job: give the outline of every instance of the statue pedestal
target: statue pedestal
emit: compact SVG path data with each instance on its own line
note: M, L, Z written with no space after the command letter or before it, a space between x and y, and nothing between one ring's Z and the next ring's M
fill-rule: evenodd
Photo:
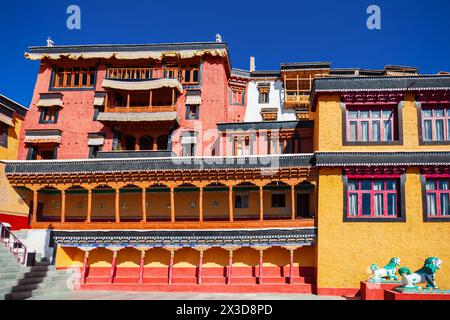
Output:
M450 300L450 293L420 293L400 292L392 290L386 290L385 292L384 299L387 300Z
M391 290L396 287L400 285L400 282L396 283L376 283L364 281L360 281L360 288L361 300L384 300L385 289L386 290Z

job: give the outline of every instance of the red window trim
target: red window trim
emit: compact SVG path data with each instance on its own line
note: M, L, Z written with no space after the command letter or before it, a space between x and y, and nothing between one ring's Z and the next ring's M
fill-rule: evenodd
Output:
M346 130L346 142L356 143L361 142L365 143L382 142L391 142L396 141L395 136L397 134L396 129L397 120L398 116L395 111L396 111L397 105L392 103L379 103L375 104L370 104L366 105L360 104L347 104L345 112ZM391 124L391 140L384 140L384 126L383 126L385 119L383 118L382 111L384 110L389 110L393 111L393 115L390 120ZM380 138L378 141L372 140L372 125L373 121L380 121ZM349 111L369 111L369 118L362 118L358 117L354 119L349 118ZM369 122L368 133L368 140L364 142L361 138L361 122ZM356 140L350 140L350 122L354 122L357 121L357 125ZM381 111L381 118L371 118L371 111Z
M346 211L347 218L355 218L386 219L397 219L400 215L400 187L401 189L400 175L373 175L369 176L354 175L352 176L348 176L346 193L347 201L347 213ZM364 180L371 180L372 184L372 190L350 190L349 185L352 181L350 180L358 180L359 185ZM376 194L383 194L383 215L375 215L374 210L374 199ZM362 215L362 194L370 194L371 203L370 206L370 215ZM396 215L388 215L388 194L396 194ZM350 214L351 210L350 202L350 194L358 194L358 211L357 215ZM374 190L374 185L373 184L375 180L381 180L384 182L384 186L383 190ZM395 181L397 185L395 190L386 190L386 183L389 181Z
M441 142L450 141L450 136L448 135L449 131L448 127L448 123L450 119L450 115L447 115L450 108L450 104L446 103L439 104L438 103L434 104L424 104L421 108L421 130L422 140L426 142ZM443 120L443 124L444 140L436 140L436 120ZM425 140L425 127L424 123L429 120L433 123L431 124L432 128L432 136L431 140ZM434 110L441 109L444 111L444 115L438 117L434 115ZM423 113L426 110L432 110L432 117L425 117Z
M427 208L426 212L427 218L433 219L438 218L450 219L450 215L442 215L441 208L441 194L449 194L449 198L450 196L450 190L440 190L439 187L439 180L446 180L450 178L450 174L448 175L426 175L426 179L434 180L437 182L436 185L436 189L434 190L425 190L426 197L425 197L424 201L426 201L426 208ZM428 194L435 194L436 196L436 215L430 215L427 198ZM437 176L433 178L428 177L431 176ZM428 182L426 180L425 184Z

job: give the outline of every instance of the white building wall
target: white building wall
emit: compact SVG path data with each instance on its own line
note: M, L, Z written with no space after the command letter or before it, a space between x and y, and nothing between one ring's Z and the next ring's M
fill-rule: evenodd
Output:
M256 122L263 121L261 114L261 108L277 108L278 110L277 121L297 121L295 110L286 110L284 107L284 90L282 86L282 82L279 80L266 80L264 81L253 81L249 82L247 94L247 104L244 122ZM259 92L258 87L258 83L270 83L269 102L268 104L262 104L258 103Z

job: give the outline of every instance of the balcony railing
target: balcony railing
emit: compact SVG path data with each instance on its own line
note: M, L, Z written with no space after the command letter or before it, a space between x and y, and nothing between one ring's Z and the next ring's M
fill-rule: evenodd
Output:
M149 112L153 113L162 112L174 112L175 110L175 106L173 105L150 106L132 106L134 105L127 106L121 107L123 106L113 106L109 105L105 111L106 112L122 113L121 112L127 113L131 112L132 113Z
M167 79L165 78L173 79L177 79L183 84L198 84L199 72L199 68L182 68L169 67L165 68L107 68L106 78L112 80L144 80Z

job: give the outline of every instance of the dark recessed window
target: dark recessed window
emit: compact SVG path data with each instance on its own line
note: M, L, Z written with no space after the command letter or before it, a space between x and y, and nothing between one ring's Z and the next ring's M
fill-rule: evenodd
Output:
M199 119L199 105L187 105L186 108L186 119L189 120L194 120Z
M8 144L8 127L6 124L0 123L0 146L3 147L7 148Z
M264 90L260 89L259 94L258 102L261 104L265 104L269 103L269 92L268 90Z
M271 204L272 208L282 208L286 207L286 195L284 194L278 194L276 193L271 195Z
M248 194L246 193L235 194L235 208L247 208L249 207L248 202Z
M44 124L53 124L57 123L58 116L59 112L59 108L57 107L43 107L45 108L40 108L40 116L39 123Z

